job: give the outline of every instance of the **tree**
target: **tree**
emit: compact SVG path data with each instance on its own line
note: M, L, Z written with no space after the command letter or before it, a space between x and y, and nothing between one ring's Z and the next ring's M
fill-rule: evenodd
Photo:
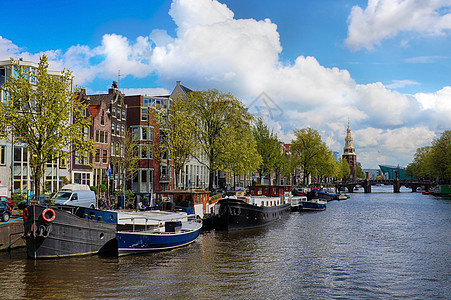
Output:
M121 153L121 155L111 157L111 161L116 170L118 174L125 174L124 178L123 176L124 182L122 188L122 193L125 194L126 186L126 180L131 181L136 175L138 171L140 158L138 152L139 148L139 144L136 138L130 129L125 132L124 144L120 146L124 147L123 148L123 152L119 151L119 149L115 149L115 153L117 154Z
M261 157L262 161L258 169L260 176L260 184L262 176L269 174L274 171L277 166L281 166L282 157L281 150L281 146L278 140L276 135L271 131L261 118L258 118L253 128L253 136L256 141L257 145L257 151Z
M346 159L340 158L339 161L339 170L338 177L343 178L343 179L348 177L350 174L350 167L348 162Z
M291 148L292 152L300 158L300 164L304 172L304 178L303 180L305 184L309 175L318 175L317 170L322 158L324 158L324 152L328 150L321 138L320 134L315 130L311 128L302 128L294 131L295 136L295 140L293 140Z
M221 162L221 169L232 175L246 175L255 171L260 165L262 160L261 157L257 151L257 145L248 122L244 122L240 124L233 124L225 134L220 142L222 144L221 148L229 150L220 153L219 158Z
M200 150L194 154L194 155L200 163L204 162L198 157L196 157L196 153L206 156L208 163L207 167L209 170L209 190L213 191L214 172L224 165L225 158L231 155L231 147L225 147L224 139L236 144L233 148L239 147L240 139L229 135L236 131L230 129L236 126L240 126L244 123L249 123L253 118L243 106L242 102L229 93L224 93L212 88L212 90L190 92L184 99L189 110L193 115L193 124L195 139Z
M432 175L442 181L446 181L451 179L451 130L447 130L441 134L440 138L433 140L432 145L433 149L432 154L430 168L431 166L431 175Z
M20 61L12 61L13 74L1 88L8 97L8 102L0 104L0 112L1 118L0 127L1 131L8 131L19 141L26 144L30 159L30 164L35 184L35 194L39 197L41 186L41 180L44 176L47 162L63 158L68 158L72 152L86 157L89 152L94 153L94 144L84 130L90 125L90 119L85 116L87 105L80 100L81 89L77 88L74 94L72 87L72 76L70 71L64 70L56 75L49 74L47 57L43 55L36 70L21 65Z
M185 97L178 96L172 103L171 107L164 110L163 109L161 114L158 114L158 122L160 129L164 128L169 129L169 135L164 137L165 141L160 145L161 151L170 153L173 164L175 176L175 186L179 187L179 175L184 168L185 164L189 161L191 156L196 151L195 128L193 127L194 121L194 115L186 104Z

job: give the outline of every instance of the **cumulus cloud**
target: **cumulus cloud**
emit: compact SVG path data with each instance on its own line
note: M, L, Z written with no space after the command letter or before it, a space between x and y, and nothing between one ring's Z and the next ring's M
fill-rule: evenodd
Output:
M116 78L118 71L127 76L142 77L157 74L160 81L172 88L176 79L186 82L188 87L204 89L213 88L229 92L242 99L254 114L258 108L282 141L289 143L293 137L293 130L310 126L318 130L331 150L342 151L347 124L350 119L359 161L366 167L375 167L374 163L405 164L411 160L416 148L430 143L437 133L451 126L451 87L445 87L437 93L409 95L390 90L415 81L399 81L385 87L382 83L357 84L347 70L323 67L313 56L300 56L290 63L280 61L282 47L276 25L271 20L237 19L228 7L214 0L174 0L169 13L177 26L176 36L170 37L165 30L152 29L150 34L131 41L127 37L111 33L104 36L99 46L92 48L82 45L71 46L65 53L60 50L49 51L53 65L73 70L79 83L87 84L96 78ZM6 55L22 55L21 49L8 40L0 39L0 59ZM143 89L125 89L125 94L170 94L167 89ZM373 13L368 9L360 12L375 17L387 5L387 1L370 1ZM273 103L278 112L273 114L262 111L262 93ZM393 7L398 9L402 4L405 9L411 8L411 1L394 2ZM357 25L353 16L359 16L354 7L349 27ZM370 38L366 43L371 46L379 39ZM424 7L421 1L416 1L418 7ZM399 30L404 30L402 26L394 26ZM31 57L42 54L25 54ZM430 7L442 7L428 3ZM379 17L373 23L378 26ZM388 35L380 35L380 40Z
M351 11L348 21L348 36L346 40L346 45L353 50L359 50L363 48L370 50L376 45L380 44L382 40L393 37L404 31L414 32L423 35L442 35L449 34L451 27L451 13L448 12L451 5L451 0L368 0L368 5L364 10L358 6L354 6Z

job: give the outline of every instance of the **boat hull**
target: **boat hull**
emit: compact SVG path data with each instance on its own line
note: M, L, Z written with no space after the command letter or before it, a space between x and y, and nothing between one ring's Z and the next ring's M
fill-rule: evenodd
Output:
M80 208L74 208L74 211L56 207L47 207L38 205L34 205L27 208L28 217L24 221L24 236L26 240L26 244L27 256L34 259L45 258L51 258L95 254L104 254L109 253L117 249L116 236L116 224L99 221L99 217L95 215L97 211L104 219L108 219L114 216L102 211ZM49 214L46 218L43 213L47 208ZM54 218L52 219L52 214L50 209L54 211ZM86 218L81 217L76 214L80 214Z
M118 247L118 255L120 256L155 251L159 251L171 249L187 245L195 241L201 232L202 227L202 223L195 223L189 228L184 229L183 226L180 232L165 232L143 231L132 232L124 231L120 231L117 233Z
M326 209L326 202L324 201L304 201L302 202L301 203L301 211L322 211Z
M289 215L291 208L291 204L284 204L276 206L261 206L251 205L240 199L231 199L225 198L218 201L215 211L214 224L215 229L224 231L248 229L264 226L276 220Z

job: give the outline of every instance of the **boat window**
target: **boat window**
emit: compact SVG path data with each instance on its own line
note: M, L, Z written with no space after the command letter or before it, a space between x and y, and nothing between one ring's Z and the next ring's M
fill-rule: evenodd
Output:
M270 194L270 188L265 188L265 195L269 196Z
M278 193L277 188L273 188L273 195L278 195Z

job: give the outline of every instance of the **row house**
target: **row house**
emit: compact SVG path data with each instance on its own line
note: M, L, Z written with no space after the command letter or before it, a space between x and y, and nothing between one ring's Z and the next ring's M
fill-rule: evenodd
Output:
M18 141L10 132L6 132L0 140L0 191L6 191L6 196L11 196L12 193L33 194L35 189L29 162L30 158L26 145ZM43 182L43 191L48 193L61 188L63 184L68 182L71 176L70 165L68 165L64 159L56 159L53 161L49 161L46 166L45 175ZM0 86L7 82L8 78L15 73L14 67L9 59L5 61L0 61ZM38 64L33 62L25 61L19 58L19 68L24 68L33 72L38 68ZM4 92L0 89L0 103L8 101ZM61 72L48 70L50 75L59 76ZM72 80L69 88L73 90L74 85ZM33 76L29 80L33 85Z
M102 94L90 95L88 98L89 108L89 112L92 118L91 137L94 141L96 146L96 151L91 161L92 169L92 185L97 186L101 184L106 184L111 192L122 187L125 184L123 171L119 162L124 158L124 144L126 132L127 118L127 107L124 99L124 95L118 88L117 84L114 80L113 83L107 94Z
M208 188L209 182L209 174L208 161L205 154L201 153L197 153L196 158L194 156L190 157L189 161L185 165L183 170L178 174L174 174L174 176L178 176L179 180L177 181L179 184L178 188L183 189L200 188L204 189ZM183 97L192 92L192 90L181 84L181 81L176 81L176 85L170 96L171 99L183 101ZM215 179L216 186L221 182L225 180L225 175L221 176L217 175Z
M137 194L150 200L151 194L173 188L173 172L172 163L169 151L164 151L160 145L164 140L168 136L169 132L159 126L157 118L165 118L166 116L161 114L159 108L170 109L172 99L168 96L159 96L134 95L130 96L125 96L125 102L127 106L127 126L132 132L139 145L138 154L140 158L139 163L139 168L132 182L132 190Z

